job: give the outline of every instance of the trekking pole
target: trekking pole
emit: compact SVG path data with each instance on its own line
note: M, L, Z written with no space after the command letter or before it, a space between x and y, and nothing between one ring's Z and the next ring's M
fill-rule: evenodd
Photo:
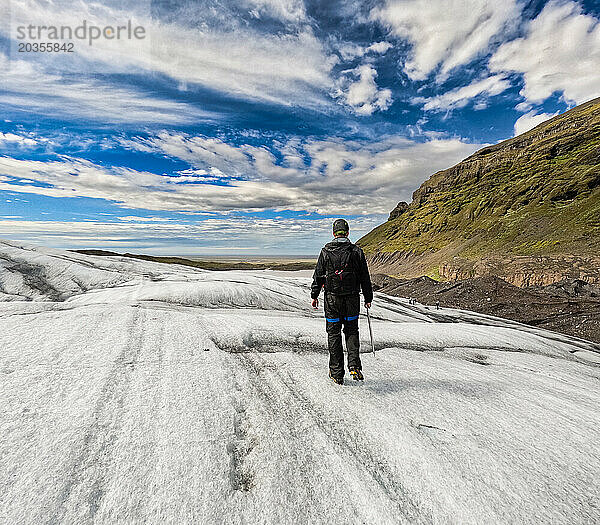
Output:
M373 353L375 357L375 349L374 345L372 328L371 324L371 320L369 310L368 306L367 308L366 306L368 324L370 336L371 345Z

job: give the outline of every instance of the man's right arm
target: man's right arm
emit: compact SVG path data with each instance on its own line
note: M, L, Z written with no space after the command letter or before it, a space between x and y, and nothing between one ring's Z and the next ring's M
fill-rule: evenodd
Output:
M311 299L317 299L323 286L325 282L325 273L323 252L321 251L317 262L313 276L313 281L311 287Z

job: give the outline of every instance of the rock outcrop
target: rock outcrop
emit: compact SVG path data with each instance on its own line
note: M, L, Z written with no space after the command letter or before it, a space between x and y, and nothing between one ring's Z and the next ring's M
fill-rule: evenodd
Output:
M439 274L443 279L452 281L489 276L496 276L516 286L522 287L537 286L546 286L550 284L568 279L576 279L592 284L600 284L600 257L583 257L562 255L551 257L546 256L538 257L527 257L527 256L508 258L492 257L475 261L471 261L458 258L454 260L440 265Z
M409 204L404 201L400 201L394 209L390 214L388 220L393 220L400 216L400 215L408 210L409 206Z

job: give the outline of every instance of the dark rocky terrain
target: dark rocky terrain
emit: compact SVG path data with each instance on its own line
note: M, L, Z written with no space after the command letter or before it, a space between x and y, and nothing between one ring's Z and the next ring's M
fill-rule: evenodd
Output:
M519 288L499 278L490 276L450 282L438 282L426 276L412 279L399 279L377 273L373 278L374 285L377 290L390 295L416 299L419 303L435 306L439 302L440 307L449 307L469 310L512 320L600 343L600 288L580 280L564 280L550 285Z

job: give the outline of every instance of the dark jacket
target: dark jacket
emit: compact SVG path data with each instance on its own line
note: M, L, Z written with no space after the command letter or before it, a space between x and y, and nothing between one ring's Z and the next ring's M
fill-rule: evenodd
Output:
M326 293L339 294L358 294L362 290L365 302L372 302L373 296L372 286L365 256L361 248L354 244L344 237L338 237L324 246L320 253L313 276L313 282L311 288L311 298L316 299L319 295L322 287L325 286ZM346 289L342 291L329 289L333 287L329 284L336 269L334 261L341 259L346 261L344 271L348 272L353 272L350 288Z

